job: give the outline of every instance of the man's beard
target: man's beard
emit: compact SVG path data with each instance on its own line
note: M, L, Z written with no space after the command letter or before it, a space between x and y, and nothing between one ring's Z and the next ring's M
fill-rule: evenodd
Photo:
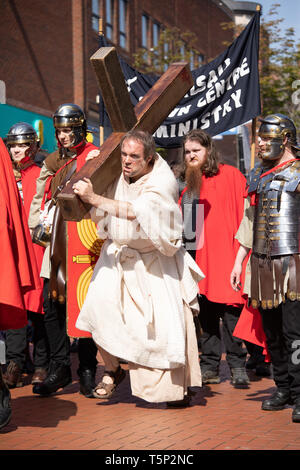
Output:
M200 192L202 184L202 175L203 175L201 166L187 166L185 176L186 183L187 187L187 191L189 196L198 197L200 196Z

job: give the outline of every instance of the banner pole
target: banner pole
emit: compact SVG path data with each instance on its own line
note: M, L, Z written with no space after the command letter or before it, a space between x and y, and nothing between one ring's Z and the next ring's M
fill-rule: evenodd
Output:
M255 163L256 145L256 131L257 119L256 117L252 119L252 130L251 149L251 158L250 169L252 169L253 168ZM256 11L261 11L261 7L258 3L256 6Z
M99 126L99 141L100 147L104 142L104 128L103 126ZM101 36L103 36L103 22L102 18L99 17L98 31L98 35Z
M251 158L250 169L252 169L253 168L255 163L256 137L256 129L257 119L256 117L252 119L252 129L251 148Z

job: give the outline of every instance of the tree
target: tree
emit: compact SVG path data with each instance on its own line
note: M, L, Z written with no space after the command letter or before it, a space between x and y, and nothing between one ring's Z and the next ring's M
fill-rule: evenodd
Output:
M283 19L278 17L278 8L280 4L274 3L267 14L266 18L262 17L260 31L259 67L260 73L260 87L262 108L262 112L265 116L269 114L280 113L287 115L292 118L298 129L300 125L300 94L296 89L300 87L299 73L300 57L300 43L296 43L294 28L289 28L282 31L282 25ZM236 37L241 31L241 27L237 26L233 23L223 23L222 27L225 29L233 29Z
M289 28L283 31L281 25L283 19L277 18L278 13L277 8L280 4L273 4L268 14L270 19L262 21L260 40L260 79L262 103L263 114L265 115L277 112L290 116L294 121L298 128L300 124L300 109L292 98L294 90L294 84L299 77L300 53L300 43L296 43L294 28Z
M157 46L147 50L144 48L139 48L135 54L133 54L134 60L134 67L144 73L159 75L163 73L170 64L176 62L184 60L190 62L191 58L199 54L193 45L196 41L196 34L189 32L181 32L180 28L173 27L171 28L167 28L161 31Z

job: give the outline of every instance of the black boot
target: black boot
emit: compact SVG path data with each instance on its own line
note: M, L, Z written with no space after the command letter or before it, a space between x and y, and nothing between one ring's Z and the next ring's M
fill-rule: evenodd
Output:
M78 370L77 372L79 376L80 380L80 393L87 397L88 398L94 398L93 391L93 390L96 386L95 379L95 371L87 369L83 370Z
M278 389L270 398L263 401L262 406L262 410L274 411L281 410L285 407L284 406L290 402L290 396L289 392L285 391L282 391Z
M295 407L292 414L292 421L295 422L300 422L300 398L297 398L295 401Z
M63 388L72 382L71 368L68 366L62 364L52 363L49 368L49 372L45 380L40 384L35 385L33 388L33 393L34 393L46 396L56 392L58 389Z
M202 371L202 369L201 369L202 381L203 385L208 384L219 384L221 381L218 371L210 370L208 370Z
M257 364L255 368L255 374L260 377L270 377L272 373L271 368L271 364L266 362L262 362L264 363Z
M248 388L250 381L245 368L241 367L242 368L233 368L231 369L231 373L232 379L231 377L232 384L235 388L239 389Z
M10 392L8 388L3 380L1 366L0 367L0 429L1 429L6 426L9 422L11 418L12 412L10 404Z

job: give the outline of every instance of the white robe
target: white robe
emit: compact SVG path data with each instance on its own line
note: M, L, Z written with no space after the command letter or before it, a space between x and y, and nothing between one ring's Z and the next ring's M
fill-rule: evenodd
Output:
M194 326L187 328L186 316L190 315L188 323L191 324L191 308L198 310L197 294L198 290L198 283L204 276L194 261L181 245L182 227L182 217L177 202L178 189L175 177L164 160L158 156L152 171L129 185L122 175L108 190L106 196L116 200L127 201L132 204L136 219L131 221L105 214L98 210L92 210L92 217L98 224L99 238L106 238L89 287L87 295L76 324L77 328L91 332L95 343L113 355L126 360L133 370L140 366L146 370L156 369L161 371L190 368L190 379L187 384L174 384L175 389L164 392L163 381L156 398L151 400L151 392L144 395L139 386L135 394L150 401L166 401L183 398L187 386L201 386L201 379L195 330ZM192 353L187 354L187 343L192 344L189 348Z

